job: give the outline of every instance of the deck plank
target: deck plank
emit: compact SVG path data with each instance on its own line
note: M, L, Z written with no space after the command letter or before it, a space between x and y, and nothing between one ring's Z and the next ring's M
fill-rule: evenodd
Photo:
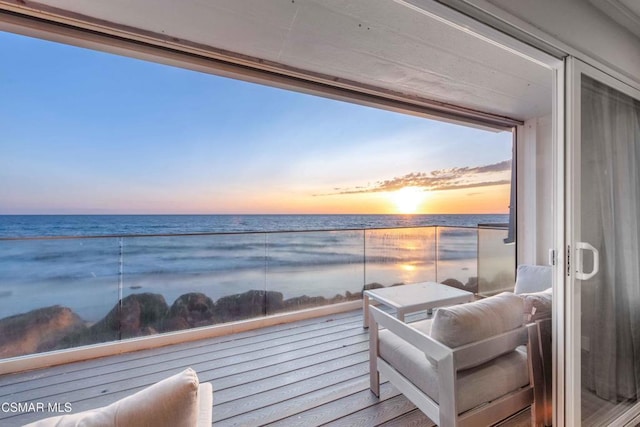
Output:
M380 425L380 427L434 427L435 423L431 420L422 412L417 408L412 411L398 417L390 420Z
M270 393L266 393L249 396L219 404L217 402L217 398L214 391L214 406L216 409L214 415L214 422L271 405L300 395L306 393L337 384L344 381L368 374L368 362L363 362L354 365L342 368L275 389Z
M349 415L321 425L334 427L343 426L363 426L361 427L377 426L385 422L398 417L416 408L414 404L409 401L405 396L399 394L389 399L379 401L354 412Z
M216 379L216 390L227 388L264 378L267 374L272 375L282 374L297 369L301 369L323 361L327 361L352 354L356 352L368 350L368 342L361 342L357 336L322 345L317 347L315 352L309 352L307 349L286 354L230 366L224 366L214 371L213 375Z
M362 408L376 405L381 402L399 395L399 392L388 382L381 384L380 393L380 398L377 398L369 389L368 375L363 382L363 388L356 392L346 396L336 396L335 400L309 409L267 425L275 427L283 427L294 426L305 427L311 425L320 425L343 418Z
M368 374L310 392L301 394L292 399L290 399L219 421L215 422L215 427L240 426L257 426L277 422L288 417L295 419L296 415L311 408L325 405L332 408L335 400L361 391L368 388ZM314 424L306 424L306 426L310 426Z
M219 404L249 396L261 394L274 389L292 384L346 367L353 366L359 363L368 362L368 355L366 351L363 351L349 355L326 361L302 368L275 375L268 373L263 378L240 385L223 389L218 387L218 382L214 380L212 383L214 388L220 391L217 401Z

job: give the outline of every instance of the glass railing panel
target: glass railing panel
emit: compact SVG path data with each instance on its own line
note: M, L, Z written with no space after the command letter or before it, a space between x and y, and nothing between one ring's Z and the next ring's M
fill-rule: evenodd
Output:
M363 257L364 234L362 230L344 230L339 231L272 233L267 235L267 288L269 297L267 314L272 314L314 307L361 298L364 280Z
M436 280L436 227L425 227L422 228L379 229L365 231L365 288L384 287L401 284L408 284Z
M504 242L508 235L508 229L504 228L479 227L478 230L478 293L485 296L489 296L495 294L505 291L513 291L515 283L515 270L516 266L515 253L515 244L508 244Z
M476 228L450 227L437 227L437 243L438 247L437 262L437 281L455 287L473 292L477 292L477 251L478 237Z
M265 295L265 235L258 233L245 234L194 235L157 237L130 237L125 240L124 250L123 319L127 319L122 328L122 338L193 328L261 316L266 314Z
M0 240L0 358L205 326L360 299L365 288L422 282L434 280L472 291L488 294L513 286L514 246L504 245L507 230L455 227L420 227L395 229L159 236L133 236L122 238L85 238Z
M118 339L117 330L102 330L98 324L118 302L118 295L120 247L118 238L79 238L74 239L14 240L0 240L0 358L5 358L109 341Z

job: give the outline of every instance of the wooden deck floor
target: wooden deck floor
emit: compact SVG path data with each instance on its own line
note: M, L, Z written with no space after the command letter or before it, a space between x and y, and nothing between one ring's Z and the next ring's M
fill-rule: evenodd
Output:
M16 402L71 403L74 412L105 405L124 397L188 367L195 369L202 382L211 382L214 390L213 418L215 426L309 426L322 425L345 426L430 426L434 424L388 382L381 385L381 396L379 400L368 390L368 333L362 329L362 312L356 311L255 330L238 334L97 359L23 373L0 376L0 402ZM15 413L0 411L0 426L16 426L53 415L48 413ZM525 414L508 425L526 426L528 418Z

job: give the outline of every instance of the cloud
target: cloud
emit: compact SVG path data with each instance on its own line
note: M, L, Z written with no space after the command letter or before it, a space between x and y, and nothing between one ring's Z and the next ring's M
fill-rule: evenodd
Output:
M358 186L347 188L334 187L333 192L325 194L318 194L315 196L343 195L350 194L385 192L395 191L405 187L420 187L427 191L462 189L509 184L510 182L511 159L493 164L475 167L460 167L436 170L429 172L414 172L398 177L373 183L366 186Z

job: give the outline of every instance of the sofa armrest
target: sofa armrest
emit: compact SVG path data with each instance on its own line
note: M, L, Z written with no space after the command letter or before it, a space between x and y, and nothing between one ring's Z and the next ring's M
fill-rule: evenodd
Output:
M408 343L425 353L427 358L436 362L451 354L451 349L427 335L414 328L409 324L403 322L395 318L374 306L369 306L370 311L373 321L373 331L375 331L379 325L387 329L394 334Z
M198 389L198 416L197 427L210 427L212 424L212 410L213 400L212 393L213 391L211 383L200 383Z

